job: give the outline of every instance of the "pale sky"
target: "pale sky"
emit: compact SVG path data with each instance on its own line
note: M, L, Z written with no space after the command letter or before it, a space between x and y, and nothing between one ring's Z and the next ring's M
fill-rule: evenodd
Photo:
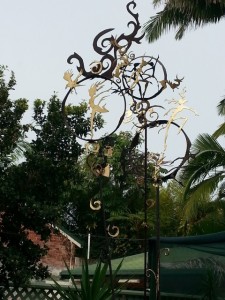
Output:
M86 67L97 57L92 47L93 38L101 31L108 28L116 28L111 34L118 35L130 32L127 23L131 18L125 9L128 1L120 0L109 1L97 0L93 1L87 0L78 1L74 0L7 0L1 0L0 55L0 64L6 65L15 72L17 83L16 89L11 95L11 99L22 98L28 98L32 109L32 103L37 97L47 101L55 90L62 100L66 92L63 76L65 71L76 67L67 64L67 58L75 51L83 57ZM224 51L225 47L224 28L225 22L221 20L219 24L207 26L197 30L188 32L181 41L175 41L173 32L166 34L153 44L149 44L144 37L142 44L132 48L137 56L145 54L159 58L166 68L169 80L173 80L176 76L184 78L182 86L187 90L186 97L189 106L196 110L200 116L190 115L185 130L193 142L199 133L212 133L223 120L217 116L216 106L225 94L225 56ZM151 0L136 0L137 6L135 12L139 12L139 20L142 25L156 12L151 5ZM179 98L179 91L170 92L167 88L159 97L159 104L163 105L164 99ZM175 139L172 146L172 151L178 146ZM151 141L153 145L155 140L152 135ZM29 121L29 112L25 118Z

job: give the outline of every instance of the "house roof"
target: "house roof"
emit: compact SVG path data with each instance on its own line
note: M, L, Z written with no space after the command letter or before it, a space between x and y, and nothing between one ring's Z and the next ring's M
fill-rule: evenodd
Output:
M66 237L74 244L78 247L81 248L83 247L83 241L82 241L75 235L68 230L64 227L60 225L61 226L54 226L54 228L60 232L60 233Z

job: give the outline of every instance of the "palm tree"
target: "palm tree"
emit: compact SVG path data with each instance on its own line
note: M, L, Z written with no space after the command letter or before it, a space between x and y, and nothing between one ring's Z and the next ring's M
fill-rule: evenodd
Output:
M144 26L144 30L147 38L150 43L156 40L165 32L172 28L178 29L175 36L178 40L182 38L186 30L192 28L196 29L210 23L216 23L220 21L225 15L225 0L169 0L165 1L161 0L153 0L153 4L156 8L157 5L164 5L163 10L159 12L148 21Z
M222 216L221 220L225 219L225 195L224 191L225 182L224 178L225 174L224 170L225 164L225 151L221 144L218 142L218 138L225 134L225 121L219 127L212 135L206 134L199 135L192 147L193 157L183 171L181 177L185 184L183 202L183 222L182 226L193 221L195 222L201 220L218 213ZM163 10L158 13L147 22L144 27L147 39L151 42L155 41L165 32L172 28L177 30L175 37L177 40L182 38L187 29L198 28L210 23L218 23L225 15L225 0L169 0L165 1L159 0L153 0L153 6L163 5ZM225 117L225 98L218 104L218 114Z
M225 122L223 122L219 127L213 134L212 136L216 139L220 137L220 136L224 136L225 134ZM217 108L218 115L223 116L221 117L225 117L225 98L221 100L218 105Z
M215 213L215 211L220 212L225 218L225 207L224 203L225 193L225 150L217 139L225 134L225 123L222 123L216 131L212 135L206 134L199 135L195 142L192 144L192 149L194 156L185 167L181 175L181 178L185 185L183 199L184 197L185 206L184 217L186 214L186 220L192 218L197 219L198 217L199 211L204 211L203 215L204 217L210 213ZM218 114L225 117L225 98L217 105Z

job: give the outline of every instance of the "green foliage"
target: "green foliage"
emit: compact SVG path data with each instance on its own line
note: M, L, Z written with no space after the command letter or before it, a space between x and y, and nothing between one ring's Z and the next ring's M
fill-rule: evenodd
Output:
M16 235L12 232L7 231L1 234L2 241L0 247L1 264L0 277L0 281L2 286L7 286L11 281L16 286L26 283L32 278L40 279L50 275L46 266L43 266L39 261L42 256L46 254L46 249L38 246L34 244L29 240L26 237L25 233L21 233ZM6 225L4 221L3 229ZM10 226L6 227L9 228Z
M213 134L212 137L216 139L220 137L225 135L225 123L223 122ZM224 117L225 115L225 99L222 99L217 106L217 109L218 115Z
M180 229L179 227L181 222L182 214L182 205L181 201L182 197L182 186L176 182L174 181L170 181L167 186L160 189L160 220L161 224L160 229L162 237L163 236L176 236L180 234Z
M190 161L188 165L186 166L182 176L186 183L186 190L184 196L185 198L188 192L197 192L199 187L202 185L202 181L207 182L209 187L212 193L216 189L220 181L222 181L224 176L224 170L219 168L225 166L225 152L222 146L213 138L209 134L205 134L199 136L194 143L192 148L196 154L194 159ZM201 194L205 191L204 197L209 191L205 188L201 190Z
M195 29L201 27L210 23L216 23L220 21L224 16L225 12L225 1L203 0L194 1L190 0L170 0L168 1L156 0L152 3L156 5L160 4L164 5L163 10L159 12L154 16L151 17L149 21L145 24L144 28L148 41L152 42L160 38L162 34L168 31L172 28L177 30L175 38L179 40L184 36L184 34L188 29L193 28Z
M224 128L224 122L212 136L208 134L200 134L192 146L193 156L183 170L180 176L185 186L183 197L184 207L184 215L183 220L186 225L186 233L193 234L211 233L217 231L223 230L225 221L224 200L224 181L225 151L224 149L217 139L222 135L224 135L223 126ZM219 115L224 115L224 99L217 106ZM215 218L218 219L216 223L214 222Z
M104 240L105 230L103 220L105 218L109 226L117 225L120 229L120 238L128 239L136 237L136 239L143 237L143 220L144 216L143 209L143 187L140 188L137 182L137 174L134 174L134 169L138 167L142 161L142 155L138 151L133 155L134 161L128 159L130 145L133 138L132 134L128 132L121 132L103 140L100 146L100 157L93 154L88 156L84 154L80 162L82 171L85 179L82 183L79 196L74 203L74 215L73 224L70 225L70 229L80 233L86 236L90 227L92 235L96 237L92 242L91 258L99 258L100 250L105 248L105 244ZM141 251L140 242L118 241L112 241L114 249L112 255L117 256L132 254L136 251ZM110 177L96 176L91 172L89 166L96 164L102 163L110 163ZM89 203L91 199L96 200L101 199L104 204L104 213L102 210L96 211L91 210ZM105 147L113 147L113 156L107 158L107 162L105 162L101 155Z
M45 244L50 234L51 224L59 223L61 219L65 217L65 209L73 200L74 195L80 190L75 186L81 182L77 162L82 147L75 141L81 127L83 135L87 133L89 129L85 120L86 106L76 107L71 107L66 116L69 126L65 126L65 118L61 111L61 103L55 94L48 103L39 99L34 102L34 112L32 125L22 125L22 117L27 108L27 101L23 99L12 101L8 97L15 84L15 78L13 72L10 76L7 83L4 76L6 69L1 66L0 71L0 197L0 275L0 284L7 285L10 281L18 285L26 282L32 278L45 278L48 274L47 268L40 264L40 259L47 251ZM28 237L29 229L40 235L44 246L33 244ZM36 136L29 146L23 140L28 129L33 130ZM23 153L25 149L25 160L17 164L11 164L19 152ZM79 126L75 127L78 121Z
M17 147L19 142L22 142L25 137L26 132L28 131L29 127L28 125L22 125L21 121L25 113L28 108L28 101L25 99L19 99L14 101L10 100L9 96L11 91L13 90L16 83L15 77L13 72L9 73L6 67L0 65L0 169L7 168L8 164L13 160L9 157ZM8 82L6 81L5 76L9 74Z
M24 191L28 181L28 177L22 166L11 164L18 158L18 154L22 154L27 145L24 141L24 139L29 128L28 124L22 125L22 119L28 107L28 103L26 99L10 100L10 92L14 89L16 82L15 77L13 72L9 73L6 67L1 66L0 69L0 200L0 259L0 281L2 285L7 285L11 280L14 284L25 283L31 277L37 277L42 278L48 274L46 267L43 267L39 262L40 257L46 253L46 249L35 245L27 239L27 233L25 229L30 228L34 229L40 225L37 221L37 217L32 219L32 207L27 206L30 204L28 200L29 196Z
M87 263L86 259L82 266L82 274L80 282L80 285L76 282L67 265L66 267L73 287L64 288L58 283L54 279L55 286L63 299L72 300L72 299L79 300L108 300L112 299L113 292L116 296L120 289L116 283L116 276L117 276L122 264L122 260L121 262L113 273L112 276L112 283L109 278L108 273L109 272L107 263L102 264L101 261L97 263L93 276L90 274L88 262Z
M113 147L113 153L112 157L108 157L106 161L95 154L91 154L91 158L84 154L82 156L80 169L85 177L80 186L79 197L74 198L75 200L70 207L70 212L73 212L70 221L64 226L69 226L70 230L80 234L85 240L90 229L91 237L91 258L94 259L98 258L101 250L105 249L103 215L102 209L95 211L91 210L89 204L90 200L97 200L101 199L104 204L104 213L108 228L109 224L111 228L115 225L119 227L120 232L118 238L114 238L110 239L111 254L113 258L139 253L143 251L145 232L144 222L145 218L144 205L145 201L143 180L144 168L143 162L144 158L143 151L131 147L134 137L131 132L120 132L119 134L115 134L101 142L99 152L102 153L105 147L109 146ZM175 199L176 189L178 194L178 184L173 186L171 182L169 191L166 187L160 189L161 234L165 236L170 236L178 234L179 221L182 215L179 201ZM153 167L149 163L148 170L148 179L149 185L147 191L148 202L147 213L148 236L155 236L156 232L155 223L156 216L155 211L155 187L151 185L150 180ZM110 178L96 176L90 170L89 166L92 166L95 162L100 163L110 164ZM182 199L181 191L177 198ZM112 229L110 233L115 233Z

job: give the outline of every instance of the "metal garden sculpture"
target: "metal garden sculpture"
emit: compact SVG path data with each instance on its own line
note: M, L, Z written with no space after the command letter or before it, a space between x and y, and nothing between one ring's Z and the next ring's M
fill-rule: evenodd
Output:
M93 45L94 51L102 57L93 61L87 70L82 58L76 51L68 57L67 61L70 65L76 62L76 71L65 71L64 78L67 82L66 87L68 91L63 101L62 109L66 122L66 107L68 99L74 96L78 99L80 93L90 108L87 117L89 121L90 132L88 136L81 135L77 137L86 142L86 149L92 159L87 159L94 176L110 176L110 167L106 159L113 154L113 149L109 146L102 150L98 142L116 132L123 122L133 122L136 128L136 134L129 151L125 154L129 156L130 151L138 145L139 137L142 133L144 137L144 171L142 179L136 178L143 184L146 192L150 182L157 189L155 203L157 226L157 266L156 270L149 270L147 259L147 209L153 206L146 193L145 199L143 199L145 215L143 221L145 237L144 274L145 281L144 291L146 300L149 275L154 274L155 285L155 298L159 299L160 295L159 269L160 261L160 227L159 204L159 186L169 179L174 179L177 173L189 157L191 144L183 128L186 121L180 114L185 110L196 112L187 106L183 95L180 100L170 102L176 105L160 118L160 111L165 108L157 103L157 98L168 86L174 90L179 87L183 79L176 78L172 81L168 80L166 69L159 59L151 56L136 56L130 49L133 43L140 44L145 34L138 34L141 28L137 13L133 12L136 6L135 1L130 1L127 5L127 10L132 19L127 25L133 29L131 33L118 36L110 35L114 29L110 28L102 31L94 38ZM167 139L171 125L177 127L178 132L182 133L186 142L186 149L184 155L167 164L168 171L164 175L160 172L165 163L165 154L167 147ZM148 129L157 128L165 131L163 151L155 154L148 151L147 141L148 137ZM95 129L94 123L96 116L100 114L102 118L109 118L110 111L116 108L118 119L111 123L112 132L99 136ZM103 217L105 223L106 243L109 247L108 237L116 237L119 233L119 228L115 226L111 228ZM90 199L90 206L92 210L104 210L104 204L101 199ZM153 164L154 168L151 178L148 178L147 169L149 163ZM109 261L110 272L112 272L110 256ZM177 124L178 120L183 120L182 125ZM178 165L173 167L174 161L178 161ZM130 103L128 108L126 102Z

